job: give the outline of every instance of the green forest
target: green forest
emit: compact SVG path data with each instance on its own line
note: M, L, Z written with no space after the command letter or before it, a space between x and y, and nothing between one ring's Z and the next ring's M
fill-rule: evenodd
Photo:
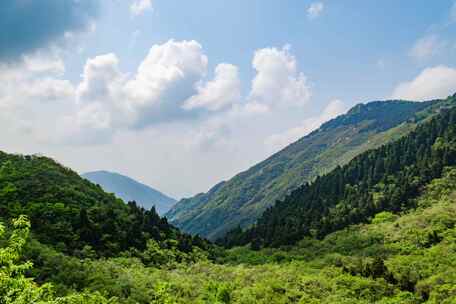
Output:
M427 116L417 127L396 140L361 153L345 164L304 184L266 210L253 227L234 229L215 242L181 232L156 213L155 209L145 210L133 202L126 203L79 176L73 171L46 157L0 154L0 303L161 303L165 304L184 303L378 303L383 304L456 303L456 108L448 106L439 109L438 114Z
M166 215L171 223L186 232L203 236L215 240L237 226L245 228L253 224L267 208L273 206L276 200L282 199L289 192L325 173L347 163L354 157L367 150L376 148L409 133L421 120L433 114L438 109L454 101L450 99L423 102L399 101L380 101L357 105L345 114L326 122L319 128L261 162L225 182L218 183L209 192L180 200Z
M335 0L0 0L0 271L0 304L456 304L456 0L347 1Z

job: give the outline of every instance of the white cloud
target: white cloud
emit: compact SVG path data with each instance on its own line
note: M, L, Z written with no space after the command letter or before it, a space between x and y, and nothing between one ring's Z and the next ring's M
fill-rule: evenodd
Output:
M38 53L33 54L35 55L25 55L23 58L25 68L29 71L33 73L54 73L60 75L62 75L65 71L63 60L55 54L52 56L44 56Z
M133 16L138 16L144 13L145 11L154 9L153 8L152 5L152 0L134 0L130 7L130 11Z
M241 110L243 114L251 115L258 114L264 114L270 111L270 108L266 105L256 102L248 102L242 107L238 109L238 111Z
M192 140L191 144L199 150L203 151L207 151L216 148L220 147L226 150L230 143L229 138L232 133L230 126L225 120L214 120L206 123L195 131L191 133Z
M107 54L88 59L85 65L81 81L75 88L68 80L58 79L64 70L63 62L59 58L47 57L25 57L20 65L8 65L0 66L0 107L15 112L32 112L34 106L43 101L66 101L63 111L45 123L53 122L60 127L44 131L49 140L53 142L61 141L80 144L86 139L88 144L93 144L96 140L107 141L119 130L141 128L165 122L169 122L198 117L201 111L198 107L203 106L212 111L221 110L236 97L240 96L237 82L237 68L229 65L221 65L217 68L215 80L205 85L201 82L206 74L208 61L200 44L195 41L170 41L160 45L154 45L135 73L131 76L120 71L119 60L115 54ZM206 104L193 108L184 109L185 101L191 100L194 95Z
M324 3L322 2L315 2L311 3L307 10L307 14L310 19L314 19L320 16L324 9Z
M114 53L89 58L82 71L81 80L71 83L63 77L65 66L58 56L31 57L16 66L0 66L0 127L3 133L2 145L12 152L27 153L42 153L57 159L66 165L82 171L107 168L134 176L144 176L145 181L176 195L185 195L204 190L221 179L228 178L270 155L263 143L267 137L291 126L300 125L308 114L307 108L298 105L309 104L309 87L288 48L282 49L271 48L258 51L253 61L257 71L251 90L242 96L239 83L238 67L224 63L216 65L214 76L208 76L208 60L201 45L195 41L171 41L153 46L136 71L122 70L122 61ZM144 162L147 162L149 170L144 171ZM131 149L137 145L142 149Z
M36 53L32 55L24 56L22 61L12 64L8 64L0 65L0 107L13 109L28 108L32 104L38 104L49 101L64 100L73 96L74 92L74 88L70 82L59 78L65 69L62 60L53 54L47 58L40 53Z
M193 96L184 103L184 108L189 110L199 108L204 108L210 111L216 111L241 101L240 83L238 67L230 64L219 64L215 70L215 79L206 83L198 85L197 91L198 91L197 95Z
M318 128L325 122L335 117L344 113L347 109L346 105L340 100L337 99L330 102L323 111L320 115L306 119L303 124L297 127L292 128L284 132L279 134L275 134L270 136L266 139L265 144L270 147L273 151L277 151L296 141L304 136L308 134L312 131Z
M424 69L416 78L410 81L399 84L393 91L392 98L397 99L420 100L428 100L440 98L444 98L456 92L456 69L441 65L439 66Z
M208 60L203 52L202 47L197 41L177 41L171 40L164 44L153 46L145 59L140 65L134 78L127 82L124 90L128 103L128 108L134 111L137 116L136 120L137 126L142 126L155 123L160 122L164 119L170 120L189 115L188 111L183 111L183 105L185 101L193 96L196 92L196 84L206 75Z
M428 35L416 41L409 53L410 56L417 60L427 59L440 53L446 46L446 42L441 40L437 35Z
M115 131L114 128L127 127L131 122L131 114L126 108L125 97L123 93L123 89L126 82L126 75L122 74L119 69L119 60L115 54L110 53L105 55L98 56L87 60L81 82L78 86L74 99L76 107L76 112L66 115L60 122L64 127L56 139L72 143L76 143L80 144L85 142L92 144L97 140L101 142L109 141L112 135Z
M111 144L119 134L127 132L141 132L145 129L164 130L177 125L188 129L186 142L206 151L213 149L227 149L234 146L234 134L243 128L256 129L252 119L265 121L289 111L302 110L310 99L310 89L304 75L298 71L296 60L287 47L281 49L269 48L256 51L252 64L257 73L252 82L252 88L247 98L242 96L238 67L225 63L216 66L213 79L206 81L208 61L201 45L195 41L177 41L171 40L162 44L154 45L134 73L128 74L121 71L119 58L112 53L89 58L84 67L80 82L73 86L69 81L56 77L64 72L63 62L57 58L28 58L20 68L9 68L7 73L0 73L0 107L7 105L18 113L15 121L27 121L29 125L38 125L33 135L39 142L73 146L77 145L92 146ZM65 101L57 103L48 102L46 108L38 108L38 102L46 101ZM262 126L254 132L269 134ZM264 137L258 137L257 142L261 143ZM24 91L29 92L18 97ZM242 135L246 141L247 135Z
M74 93L74 88L72 84L66 80L56 79L49 77L29 82L27 87L23 94L31 99L35 100L48 101L61 101L72 97Z
M80 108L73 114L69 114L58 120L59 128L56 128L55 133L48 137L47 141L58 144L64 143L70 145L97 145L110 142L114 133L112 126L111 112L107 111L105 105L99 102L95 102Z
M84 68L83 79L79 85L77 91L78 103L92 103L96 101L106 101L116 97L119 91L118 87L122 84L123 77L118 67L119 61L115 54L110 53L110 54L103 55L87 60Z
M70 143L83 144L93 144L97 141L102 142L109 140L119 129L131 129L140 128L189 117L196 115L192 109L183 109L184 102L193 96L197 91L195 87L206 73L207 67L207 57L203 54L201 45L194 41L182 41L178 42L171 40L161 45L154 45L133 76L129 77L121 72L119 68L119 60L115 54L106 54L87 60L81 82L78 86L74 97L76 106L75 112L65 116L59 121L64 127L62 132L57 136L57 140L64 140Z
M281 50L274 48L267 48L256 51L253 61L253 66L257 73L252 82L252 87L249 98L249 102L257 103L270 108L276 107L302 106L307 104L311 96L311 89L304 74L298 71L296 59L290 52L289 46L286 46Z

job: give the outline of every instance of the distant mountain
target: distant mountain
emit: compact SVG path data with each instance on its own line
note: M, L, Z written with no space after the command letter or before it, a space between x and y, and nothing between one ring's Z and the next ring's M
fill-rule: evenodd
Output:
M197 234L214 240L223 236L226 232L239 226L244 228L253 224L265 210L303 184L313 180L318 176L329 172L338 166L346 164L356 156L368 150L376 148L410 133L422 121L436 113L440 108L453 105L454 100L450 98L446 100L439 100L424 102L398 101L378 101L357 105L346 113L322 125L319 129L304 137L262 162L226 181L215 186L207 193L198 194L194 197L180 200L166 215L170 222L188 233Z
M132 202L126 203L111 193L107 193L99 186L82 177L71 169L63 166L49 158L35 155L17 155L0 152L0 222L7 223L11 220L25 214L30 220L33 239L67 254L80 256L81 252L89 247L99 256L115 256L132 248L141 251L145 250L147 242L152 239L158 242L172 242L179 250L187 253L192 251L193 243L204 247L206 243L199 238L194 238L179 232L179 230L169 224L166 218L160 218L158 214L152 210L144 210ZM21 246L14 239L14 246ZM3 237L0 242L3 250Z
M162 215L168 211L176 202L176 200L156 190L129 177L116 173L105 171L96 171L94 172L89 172L81 175L85 178L96 184L98 184L107 192L113 193L126 202L131 201L136 201L141 206L148 209L155 205L158 214Z

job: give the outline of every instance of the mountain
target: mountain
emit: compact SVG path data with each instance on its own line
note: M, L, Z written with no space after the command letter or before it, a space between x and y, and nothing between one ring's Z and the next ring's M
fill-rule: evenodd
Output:
M129 304L134 303L256 303L260 304L287 303L364 304L368 303L411 304L456 304L456 165L445 168L440 178L428 178L429 182L420 189L420 193L410 193L415 207L398 213L383 211L375 214L363 224L351 225L331 233L321 239L307 236L292 246L252 250L245 246L222 250L216 256L216 263L204 259L190 262L167 263L169 256L174 257L175 252L164 247L150 246L142 253L131 251L118 257L98 259L90 256L67 256L54 249L28 241L20 256L18 252L27 240L23 225L16 228L14 241L0 243L0 251L9 253L3 255L1 271L3 283L0 293L0 302L10 303L17 298L27 299L18 303L34 303L46 296L72 297L53 301L46 298L41 303ZM437 151L449 144L455 149L454 132L451 137L443 137L433 149ZM399 205L409 205L410 201L405 198ZM17 271L19 265L28 272ZM430 134L419 132L424 139ZM33 293L34 301L28 301ZM374 166L365 169L375 170Z
M238 228L228 233L221 242L227 246L252 244L256 247L269 246L275 247L294 244L305 236L310 237L322 238L332 232L341 230L351 225L366 222L380 212L402 213L416 207L416 199L431 181L444 177L447 168L456 166L456 108L443 110L436 116L417 127L414 131L398 140L373 150L361 154L344 166L340 167L295 190L282 201L278 202L264 213L252 228L242 231Z
M121 175L120 174L106 171L95 171L82 174L83 177L96 184L99 184L106 192L113 193L126 202L131 201L136 201L141 206L149 210L154 205L158 214L161 215L167 212L176 202L176 200L156 190L129 177Z
M447 100L439 100L424 102L398 101L378 101L357 105L346 113L324 124L317 130L302 138L264 161L237 175L228 181L218 184L209 191L178 202L165 216L175 225L188 233L201 235L215 240L230 230L239 226L244 228L254 224L257 219L266 209L298 187L339 166L347 163L362 152L375 148L408 134L422 121L429 116L434 114L441 108L452 104L455 101L451 98Z
M193 244L205 245L203 240L183 234L167 222L166 218L160 218L154 209L146 210L138 206L133 202L126 204L114 195L107 193L100 187L81 177L75 172L46 157L33 155L16 155L0 152L0 220L7 220L25 215L30 219L33 236L42 243L54 246L64 253L76 254L89 248L99 256L112 256L131 249L144 250L151 239L158 242L171 241L182 251L187 252L192 251Z
M219 242L229 248L214 246L198 237L184 234L157 215L153 207L149 212L132 202L127 204L49 158L0 153L0 303L86 303L90 304L169 303L398 303L456 304L456 113L455 96L444 101L429 102L404 123L379 133L391 142L361 153L345 164L302 185L264 212L255 225L246 230L234 229ZM331 123L351 125L355 119L346 116ZM230 181L219 184L212 189L213 194L221 190Z

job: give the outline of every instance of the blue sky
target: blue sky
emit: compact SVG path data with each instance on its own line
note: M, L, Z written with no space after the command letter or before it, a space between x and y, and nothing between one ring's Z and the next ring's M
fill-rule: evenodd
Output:
M0 6L0 25L8 30L0 34L0 124L7 131L0 149L12 152L46 154L81 172L100 169L117 171L129 175L177 197L185 196L208 190L213 184L244 170L359 102L393 98L422 100L446 96L456 91L456 7L453 1L375 1L233 0L229 1L125 0L44 0L38 3L28 0L6 0Z
M407 55L412 45L427 34L436 33L443 39L452 39L456 33L455 26L444 26L448 21L452 1L382 1L380 5L377 1L322 1L325 7L318 18L308 18L307 10L312 1L295 0L291 1L238 0L228 1L160 1L154 0L153 9L136 18L128 16L129 1L118 1L113 5L111 1L104 1L103 9L98 23L97 34L87 45L87 57L112 52L117 54L126 70L134 70L147 53L151 45L165 42L171 38L178 40L194 39L202 45L209 58L210 71L218 62L228 62L242 67L241 76L244 90L248 90L254 71L251 67L252 55L256 49L274 46L281 47L290 43L293 54L297 57L300 68L320 90L315 92L324 100L335 97L352 100L356 102L389 96L391 89L399 82L415 76L420 70L428 65L455 62L454 50L418 61ZM140 33L133 49L127 47L136 31ZM79 76L80 67L86 59L81 57L75 66L75 76ZM382 60L384 68L377 66Z

